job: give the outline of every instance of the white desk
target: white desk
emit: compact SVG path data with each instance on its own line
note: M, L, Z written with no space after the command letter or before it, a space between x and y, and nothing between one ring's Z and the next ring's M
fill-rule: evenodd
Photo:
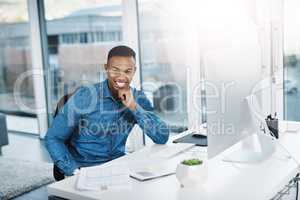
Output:
M281 122L280 126L284 126L281 128L283 129L280 134L279 143L282 144L291 155L298 163L300 166L300 122L292 122L292 124L295 128L295 126L299 127L299 131L297 132L293 132L285 131L283 127L285 127L284 123L285 124L290 122Z
M85 199L92 200L116 200L120 199L125 200L150 200L157 199L180 200L194 200L192 199L213 200L227 199L236 200L266 200L271 198L291 180L299 172L299 165L291 158L282 157L280 152L275 152L273 156L260 164L234 164L222 161L225 154L231 151L239 150L239 143L219 155L208 161L208 181L201 187L193 189L181 188L175 176L174 175L144 182L140 182L134 179L130 179L132 186L130 190L110 191L101 192L87 191L76 191L75 186L76 176L71 177L59 182L57 182L48 186L48 194L75 200L81 200ZM115 163L125 162L130 164L146 158L153 153L166 147L162 145L153 145L131 154L120 158L103 165L109 165ZM287 134L282 136L280 142L300 160L300 150L298 154L295 149L300 146L300 135L293 135ZM182 154L177 156L178 162L186 156ZM292 145L298 145L293 148Z

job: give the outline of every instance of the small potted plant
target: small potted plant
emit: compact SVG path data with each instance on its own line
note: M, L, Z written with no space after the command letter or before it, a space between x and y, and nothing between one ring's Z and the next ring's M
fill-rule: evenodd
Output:
M184 160L178 164L176 171L176 176L181 185L181 187L193 187L197 186L205 181L207 177L207 167L205 163L201 160L193 158L193 159Z

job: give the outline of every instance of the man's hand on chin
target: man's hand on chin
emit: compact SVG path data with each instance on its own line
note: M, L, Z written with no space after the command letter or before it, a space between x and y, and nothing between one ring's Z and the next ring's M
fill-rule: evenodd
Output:
M133 95L132 94L132 93L129 87L125 87L127 88L122 88L118 90L118 95L124 105L125 106L129 108L131 110L135 110L136 108L136 103Z

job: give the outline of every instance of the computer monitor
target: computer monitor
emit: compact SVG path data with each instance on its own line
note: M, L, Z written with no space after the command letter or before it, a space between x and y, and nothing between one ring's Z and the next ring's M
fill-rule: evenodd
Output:
M207 114L208 150L208 158L212 158L231 146L250 135L252 135L259 130L260 125L250 113L249 109L249 105L246 98L252 95L252 90L260 81L262 77L261 68L258 55L256 52L256 47L254 46L241 49L226 49L226 51L214 52L214 54L210 56L206 56L205 75L206 102L207 106L206 110ZM264 90L263 94L257 94L255 98L255 102L260 108L264 108L260 114L265 117L271 111L265 108L264 101L268 92Z

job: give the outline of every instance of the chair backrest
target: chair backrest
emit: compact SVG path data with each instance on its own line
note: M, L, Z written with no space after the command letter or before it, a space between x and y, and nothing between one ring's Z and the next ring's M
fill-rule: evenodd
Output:
M71 93L67 94L66 94L58 101L53 117L56 117L61 108L63 107L68 100L77 90L77 89Z

